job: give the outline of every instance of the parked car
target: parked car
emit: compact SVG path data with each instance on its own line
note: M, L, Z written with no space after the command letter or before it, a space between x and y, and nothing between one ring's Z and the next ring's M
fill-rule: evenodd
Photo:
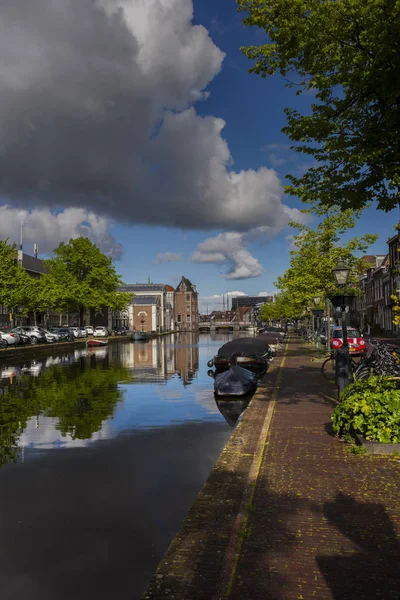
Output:
M88 335L86 328L82 327L83 328L79 328L80 337L82 338L86 338Z
M68 338L69 333L67 328L52 327L47 330L52 334L55 334L57 338L57 342Z
M12 330L11 331L2 329L0 332L2 340L6 341L7 345L7 346L12 345L16 345L19 343L20 339L18 333Z
M353 355L357 356L362 355L362 353L366 351L366 343L359 331L351 327L347 327L347 335L349 347L349 352ZM337 327L337 326L332 329L331 334L331 340L330 345L332 350L338 350L343 344L343 332L342 327Z
M8 343L5 337L3 337L1 330L0 333L0 347L4 347L3 348L8 346Z
M54 332L59 334L61 340L67 340L69 336L70 333L68 328L66 327L59 327L57 328L51 328L48 330L52 333Z
M19 345L24 345L31 344L31 341L29 336L24 333L19 332L17 335L19 336Z
M96 327L94 331L94 337L106 337L108 336L108 332L106 327Z
M51 343L52 343L56 342L60 340L60 335L59 337L58 333L50 332L49 330L42 328L40 328L40 331L44 333L46 337L46 342Z
M93 335L94 333L94 327L92 326L86 326L85 329L86 329L87 335Z
M19 336L17 332L4 329L0 329L1 339L7 342L7 346L16 346L19 342Z
M75 338L79 338L80 336L80 328L76 327L69 327L69 331L70 335L72 333Z
M40 329L38 326L19 326L15 328L14 327L13 332L20 333L24 334L29 337L31 344L35 344L41 342L47 342L46 337L44 333Z

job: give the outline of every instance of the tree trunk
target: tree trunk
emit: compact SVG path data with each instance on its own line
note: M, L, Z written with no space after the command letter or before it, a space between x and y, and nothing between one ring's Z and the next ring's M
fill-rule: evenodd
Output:
M328 298L326 301L326 312L327 324L326 322L327 330L327 351L330 352L330 343L331 333L330 314L330 302Z
M80 327L83 327L84 325L84 321L85 309L84 307L80 307L79 311L79 315Z

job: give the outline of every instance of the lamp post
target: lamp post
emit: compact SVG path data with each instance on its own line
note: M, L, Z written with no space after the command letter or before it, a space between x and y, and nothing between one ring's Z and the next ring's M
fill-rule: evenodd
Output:
M346 297L342 294L341 296L337 296L332 299L334 305L340 307L341 311L342 330L343 340L342 346L336 351L335 372L339 394L346 388L350 380L350 362L349 349L347 335L346 312ZM333 270L333 275L337 286L343 289L347 284L351 269L340 259L337 265Z

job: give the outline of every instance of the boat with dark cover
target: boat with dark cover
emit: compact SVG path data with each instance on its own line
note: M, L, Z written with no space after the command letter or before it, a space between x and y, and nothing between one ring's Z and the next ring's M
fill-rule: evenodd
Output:
M272 354L268 338L252 337L243 337L228 342L219 349L217 354L207 363L209 367L215 366L217 371L223 371L229 369L231 365L231 358L234 354L237 366L251 371L258 376L262 376L267 371Z
M233 365L229 367L229 369L215 374L214 379L214 391L217 396L243 396L249 394L254 393L257 387L257 378L255 374L248 370L239 366Z
M148 334L146 332L140 331L135 331L131 336L131 341L137 342L136 341L146 342L150 339Z

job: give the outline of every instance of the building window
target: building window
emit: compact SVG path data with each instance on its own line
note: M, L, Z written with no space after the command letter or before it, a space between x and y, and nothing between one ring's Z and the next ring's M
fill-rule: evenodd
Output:
M190 315L187 315L186 320L189 324L191 320L191 319Z
M186 301L189 302L190 302L190 294L186 294Z
M177 317L178 322L181 322L181 314L178 314Z
M186 305L186 313L189 313L190 315L190 305Z

